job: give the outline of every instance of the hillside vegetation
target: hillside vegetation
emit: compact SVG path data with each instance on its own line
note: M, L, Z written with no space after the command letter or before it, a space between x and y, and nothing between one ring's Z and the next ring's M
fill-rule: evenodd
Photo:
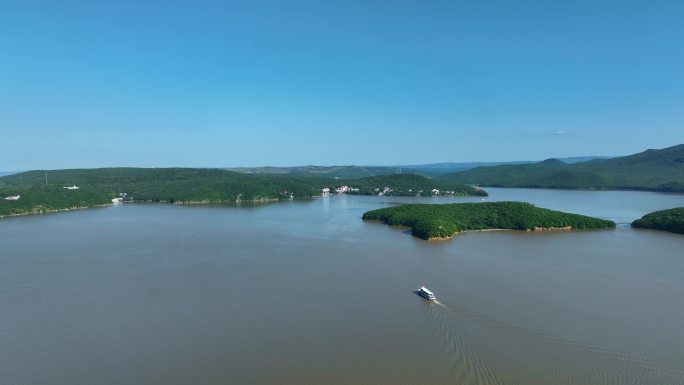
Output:
M684 207L680 207L671 209L653 212L642 217L642 218L632 222L631 227L662 230L675 233L684 234Z
M586 229L609 228L616 227L614 222L586 216L561 212L542 208L538 208L531 204L522 202L486 202L482 203L426 204L409 204L374 210L364 213L363 220L377 220L389 225L410 227L414 236L424 239L447 238L460 231L496 229L525 230L560 229Z
M442 182L472 184L495 187L565 188L574 189L629 189L674 192L684 192L684 144L660 150L650 150L634 155L608 159L597 159L571 164L554 159L532 164L514 165L503 165L491 167L481 167L461 172L448 174L436 179Z
M327 187L334 191L335 187L342 186L354 187L349 193L359 194L410 195L431 194L432 189L437 189L458 195L486 195L485 191L464 185L437 182L422 176L408 174L390 175L353 179L340 179L325 177L278 175L259 175L239 173L220 169L165 168L156 169L134 168L103 168L99 169L75 169L47 171L47 185L45 171L30 171L0 178L0 193L7 195L22 195L18 201L3 201L0 207L0 215L7 215L65 209L75 207L84 207L111 202L111 198L126 192L126 201L144 201L178 203L204 203L272 201L319 196L323 188ZM79 190L68 190L61 187L77 185Z
M107 204L111 203L111 197L97 190L86 188L75 190L68 190L58 186L23 185L21 186L0 186L0 216L29 214L88 207ZM15 201L1 199L11 195L20 195L19 199Z

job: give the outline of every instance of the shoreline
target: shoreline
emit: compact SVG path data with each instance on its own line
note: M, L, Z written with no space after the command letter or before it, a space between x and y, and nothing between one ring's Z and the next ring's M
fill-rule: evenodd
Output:
M38 211L36 210L20 213L8 214L0 215L0 219L7 218L20 217L34 215L48 214L55 213L82 210L93 208L113 206L117 204L113 203L109 203L107 204L103 204L84 206L78 206L66 208L59 209L43 210Z
M431 237L426 240L429 241L443 241L452 239L459 235L464 233L483 232L509 231L514 231L537 232L553 232L570 231L574 229L570 226L562 227L537 227L536 225L534 229L519 230L515 229L496 228L490 229L468 230L459 231L447 237Z
M543 190L551 190L574 191L583 191L606 192L614 191L631 192L629 191L638 192L651 192L667 194L684 195L684 190L678 190L653 189L645 188L582 188L560 187L544 187L522 186L491 186L479 186L484 190L492 188L511 189L520 189Z
M46 214L79 210L91 208L113 206L119 204L131 203L144 204L157 203L184 206L195 206L229 204L229 205L254 204L262 204L275 203L283 201L302 200L309 200L324 197L321 195L313 195L308 197L291 197L287 199L277 198L263 198L248 200L244 200L239 197L235 200L194 200L190 201L176 200L137 200L135 199L127 200L117 203L111 203L83 206L78 206L58 209L40 210L32 210L20 213L6 214L0 214L0 219L33 215ZM449 197L475 197L480 195L468 194L451 194L442 196ZM366 196L379 196L374 194L334 194L337 195ZM386 197L403 197L403 195L386 195ZM417 196L423 200L434 196Z
M164 201L142 200L131 200L114 203L110 203L82 206L77 206L59 209L39 210L33 210L20 213L6 214L0 215L0 219L46 214L83 210L92 208L116 206L122 204L164 204L184 206L206 206L218 204L232 204L236 205L245 204L264 204L282 201L281 199L261 199L257 200L239 200L233 201L223 200L211 201L213 200L193 201Z

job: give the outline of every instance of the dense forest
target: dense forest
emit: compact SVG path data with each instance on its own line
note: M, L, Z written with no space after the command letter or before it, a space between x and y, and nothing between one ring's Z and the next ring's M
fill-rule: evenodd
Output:
M241 173L219 169L169 168L104 168L98 169L38 170L0 177L0 192L2 196L21 195L21 199L14 201L1 200L0 205L0 215L8 215L83 207L106 203L125 193L125 200L142 202L195 203L246 202L272 201L320 196L324 187L334 192L336 187L348 186L347 193L371 195L432 195L434 189L440 190L440 194L467 195L486 195L485 191L465 185L437 182L422 176L407 174L386 175L353 179L343 179L327 177L257 174ZM62 188L76 185L80 189L70 190Z
M90 188L84 188L76 190L68 190L58 186L29 185L13 186L6 186L0 185L0 216L28 214L89 207L111 203L111 198L107 195L98 190ZM6 200L5 197L18 195L20 198L16 200Z
M684 144L660 150L649 150L635 155L606 159L597 159L571 164L554 159L532 164L512 165L503 165L491 167L482 167L441 176L437 180L443 182L473 184L492 187L568 188L573 189L627 189L678 192L684 192Z
M662 230L675 233L684 234L684 207L670 209L654 212L646 215L631 223L632 227L641 228Z
M616 226L614 222L586 216L561 212L542 208L538 208L531 204L522 202L485 202L481 203L431 204L409 204L374 210L367 212L363 215L363 220L377 220L389 225L410 227L414 236L424 239L441 238L447 238L461 231L495 229L530 230L555 228L560 229L566 228L581 229L612 228Z

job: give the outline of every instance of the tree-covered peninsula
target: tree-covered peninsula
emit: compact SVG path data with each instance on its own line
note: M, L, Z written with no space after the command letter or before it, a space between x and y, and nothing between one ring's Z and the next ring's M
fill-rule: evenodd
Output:
M389 225L410 227L414 236L424 239L443 239L448 238L461 231L476 230L502 229L535 231L553 229L584 229L615 228L615 223L611 221L575 214L566 213L537 207L531 204L522 202L483 202L479 203L430 204L408 204L369 211L363 214L363 220L377 220Z
M123 197L123 201L138 202L161 202L181 204L261 202L315 197L338 190L350 194L373 195L410 195L414 196L442 194L457 195L487 195L484 190L456 183L441 183L419 175L401 174L345 179L327 177L241 173L220 169L174 168L103 168L97 169L37 170L0 177L0 216L36 213L87 207L111 203L112 198ZM3 199L17 196L17 199Z
M684 234L684 207L679 207L655 212L645 215L641 218L631 223L632 227L639 228L662 230L675 233Z

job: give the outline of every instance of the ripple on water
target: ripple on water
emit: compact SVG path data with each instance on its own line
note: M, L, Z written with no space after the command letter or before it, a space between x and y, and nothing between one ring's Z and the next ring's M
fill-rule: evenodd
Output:
M575 384L600 385L681 385L684 381L684 369L646 360L641 357L632 357L559 336L540 332L500 321L459 306L425 302L427 320L432 326L431 337L435 346L439 346L440 366L452 375L451 380L461 384L493 385L504 384L549 384L570 385Z

